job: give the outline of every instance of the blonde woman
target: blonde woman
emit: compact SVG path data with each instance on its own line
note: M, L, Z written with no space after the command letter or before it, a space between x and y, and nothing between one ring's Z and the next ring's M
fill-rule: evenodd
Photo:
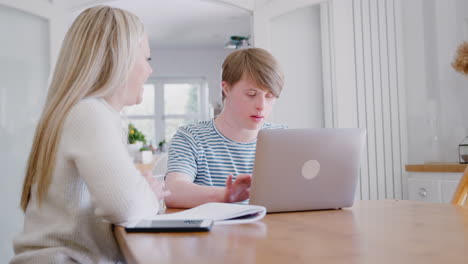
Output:
M126 137L121 125L119 112L123 107L141 103L143 85L152 71L149 63L150 55L148 40L141 23L137 17L120 9L102 6L97 6L86 10L79 15L69 30L64 40L47 97L45 108L37 128L27 168L20 205L25 212L24 230L14 239L14 248L16 255L10 263L116 263L122 259L111 229L112 224L124 224L155 215L158 210L158 200L168 194L150 177L145 178L137 171L126 149Z

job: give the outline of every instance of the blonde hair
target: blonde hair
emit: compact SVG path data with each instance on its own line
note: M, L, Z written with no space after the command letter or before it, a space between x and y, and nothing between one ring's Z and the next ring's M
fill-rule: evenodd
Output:
M135 15L123 10L106 6L96 6L87 9L80 14L69 29L63 42L48 93L44 109L36 130L34 140L30 154L21 199L21 207L25 211L31 197L31 189L33 184L37 184L37 198L40 205L44 195L48 190L55 165L58 145L60 141L64 121L71 108L85 97L104 97L112 95L119 87L127 82L129 73L136 59L136 55L141 41L144 35L144 30L141 22Z
M235 51L227 56L222 65L222 81L224 81L230 85L233 85L238 82L242 78L244 74L262 88L271 93L276 97L280 96L284 82L284 76L276 59L266 50L259 48L248 48ZM224 102L225 96L224 91L222 91L222 99Z
M452 64L452 67L457 71L463 74L468 74L468 42L463 42L463 43L459 45L455 59Z

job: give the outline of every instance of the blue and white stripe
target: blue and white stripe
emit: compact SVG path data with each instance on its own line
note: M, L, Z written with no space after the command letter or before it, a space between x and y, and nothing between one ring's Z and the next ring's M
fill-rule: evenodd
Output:
M256 147L256 140L249 143L241 143L235 142L223 136L216 128L213 120L205 121L180 127L174 136L169 147L168 172L180 172L191 176L194 183L207 186L225 186L226 178L231 174L235 177L240 174L251 174L253 169ZM284 126L265 123L261 129L267 129L286 128Z

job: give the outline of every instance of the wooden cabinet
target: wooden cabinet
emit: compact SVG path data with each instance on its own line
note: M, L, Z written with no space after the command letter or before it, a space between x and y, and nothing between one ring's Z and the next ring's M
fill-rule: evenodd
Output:
M407 165L406 170L408 173L408 200L414 200L425 201L435 203L450 203L457 186L462 176L466 165L456 164L425 164L423 165Z
M439 181L428 179L421 175L408 179L408 192L409 192L408 196L409 200L417 200L430 202L434 202L441 203L441 194L439 185Z
M452 201L454 193L458 185L460 179L463 174L463 172L461 175L457 176L457 180L447 180L441 181L441 198L443 203L449 203Z

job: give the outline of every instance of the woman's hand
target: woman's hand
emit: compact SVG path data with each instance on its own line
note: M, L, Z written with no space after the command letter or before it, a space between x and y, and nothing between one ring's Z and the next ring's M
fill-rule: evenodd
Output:
M237 202L243 201L249 198L250 192L251 180L252 178L250 174L241 174L237 176L236 180L232 183L232 175L229 175L226 181L225 194L224 201L228 203Z
M151 171L147 171L143 173L143 174L157 198L159 200L163 199L171 194L169 190L165 187L165 182L159 180L153 176Z

